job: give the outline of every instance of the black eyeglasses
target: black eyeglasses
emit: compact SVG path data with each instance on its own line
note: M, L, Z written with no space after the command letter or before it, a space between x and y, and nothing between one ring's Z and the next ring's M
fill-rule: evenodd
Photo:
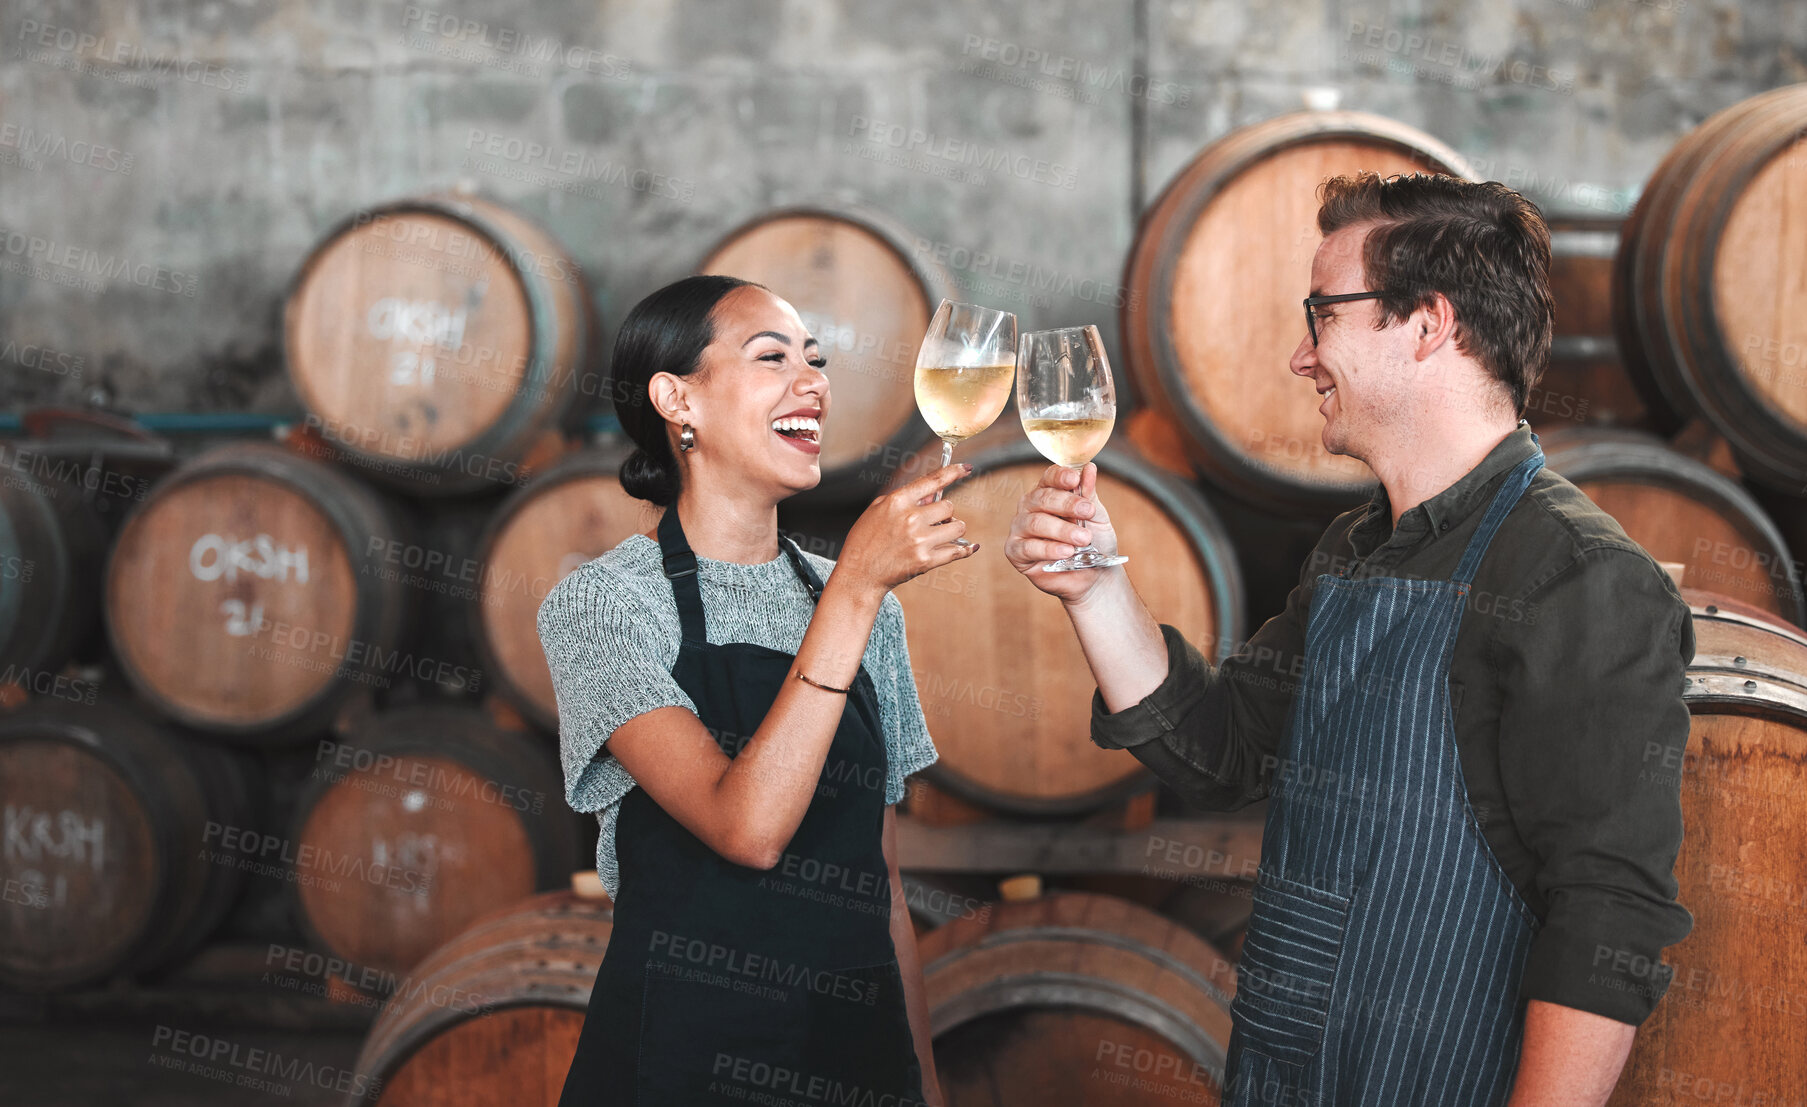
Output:
M1317 306L1382 297L1385 292L1375 291L1324 296L1313 296L1305 298L1303 302L1313 347L1318 344L1318 336L1316 330L1316 317L1313 309Z

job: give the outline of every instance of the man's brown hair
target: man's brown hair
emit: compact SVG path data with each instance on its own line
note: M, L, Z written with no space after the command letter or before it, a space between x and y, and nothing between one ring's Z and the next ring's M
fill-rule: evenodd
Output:
M1550 235L1538 206L1499 182L1473 182L1446 175L1410 174L1383 178L1372 172L1329 178L1320 188L1319 230L1325 235L1351 225L1372 224L1362 248L1367 289L1380 292L1380 327L1391 325L1431 302L1432 294L1441 292L1454 307L1456 349L1480 363L1509 390L1515 413L1520 416L1547 363L1553 330L1553 301L1549 286Z

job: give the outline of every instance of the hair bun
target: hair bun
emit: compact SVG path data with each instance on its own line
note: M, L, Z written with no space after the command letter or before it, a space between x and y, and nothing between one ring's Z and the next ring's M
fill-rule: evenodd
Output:
M679 491L679 480L675 471L637 446L622 465L618 476L623 489L636 498L647 500L658 506L667 506L675 502Z

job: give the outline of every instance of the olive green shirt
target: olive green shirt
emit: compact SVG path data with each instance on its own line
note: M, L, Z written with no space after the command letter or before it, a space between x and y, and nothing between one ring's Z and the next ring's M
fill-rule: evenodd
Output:
M1695 646L1690 611L1666 572L1572 483L1544 467L1505 519L1477 571L1457 635L1448 675L1456 745L1470 806L1494 857L1540 921L1521 982L1521 998L1535 998L1638 1025L1651 1013L1673 975L1659 954L1689 934L1693 917L1678 901L1673 869L1682 836L1679 765L1691 721L1681 693ZM1394 528L1384 486L1365 505L1337 517L1315 547L1283 609L1214 670L1196 648L1163 623L1169 668L1162 685L1138 703L1112 714L1094 692L1091 739L1105 749L1127 748L1191 803L1206 810L1234 810L1267 797L1275 764L1284 764L1292 707L1305 663L1304 642L1314 583L1321 574L1448 580L1505 476L1536 448L1524 422L1451 487L1403 513Z

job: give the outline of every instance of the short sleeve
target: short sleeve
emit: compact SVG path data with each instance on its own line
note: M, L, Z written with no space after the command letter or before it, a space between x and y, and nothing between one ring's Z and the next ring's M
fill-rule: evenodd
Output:
M874 652L878 668L871 675L880 699L880 710L888 761L885 799L886 805L894 805L904 798L906 778L937 760L938 754L930 737L910 661L901 604L894 593L887 592L883 600L874 635Z
M636 597L631 583L594 561L567 575L551 589L537 612L537 627L551 676L558 709L559 746L567 801L575 811L597 812L618 802L634 784L631 777L602 747L617 727L636 716L664 706L680 706L695 711L697 706L670 675L678 644L675 632L668 641L658 632L668 621L657 619Z

